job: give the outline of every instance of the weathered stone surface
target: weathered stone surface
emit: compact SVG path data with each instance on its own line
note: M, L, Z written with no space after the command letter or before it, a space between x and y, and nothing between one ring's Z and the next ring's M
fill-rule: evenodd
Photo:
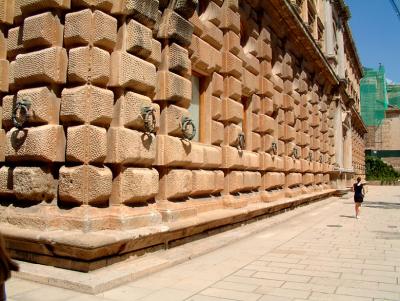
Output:
M37 127L27 128L21 131L14 128L7 132L6 141L6 160L13 161L23 160L49 162L64 162L65 158L65 150L66 142L63 127L56 125L45 125Z
M49 87L41 87L37 88L34 88L19 90L16 97L11 95L3 98L3 126L8 129L13 126L12 119L12 113L15 107L16 100L20 100L29 99L31 103L30 112L32 113L27 122L27 124L52 124L56 125L59 121L60 104L60 100Z
M152 93L154 91L156 84L156 69L154 65L128 53L121 51L114 51L111 56L111 73L109 85L115 87L129 88L135 91Z
M187 79L174 73L166 71L158 71L157 74L157 79L156 94L155 99L164 101L179 102L182 106L187 107L189 106L191 99L191 82Z
M108 205L108 201L112 190L112 174L110 169L106 167L97 167L90 165L79 165L81 166L69 167L64 166L60 168L59 191L59 201L64 204L93 205Z
M78 86L80 87L62 89L60 118L63 124L81 124L85 123L94 125L107 127L112 120L114 96L112 91L104 89L91 85Z
M188 195L192 189L192 172L189 170L183 170L171 169L165 176L165 182L164 184L165 194L168 199L184 197Z
M110 200L111 204L115 205L120 204L127 204L146 201L155 197L159 189L159 175L156 169L152 168L130 168L125 168L114 178L113 183L112 194Z
M37 202L42 201L50 201L56 197L57 193L57 181L53 177L51 172L45 168L35 167L16 167L13 171L13 190L17 199L21 200Z
M159 122L160 109L158 104L152 102L150 98L133 92L127 92L127 93L118 98L114 106L114 114L112 124L112 126L124 126L131 129L135 129L144 130L144 121L141 112L142 108L149 107L153 108L155 110L154 113L156 120L156 126L155 130L159 129L158 128Z
M23 33L22 40L25 48L41 47L62 46L63 36L63 27L58 17L50 12L46 12L41 14L40 14L29 17L24 20Z
M154 162L156 151L156 138L135 130L119 127L110 127L107 133L107 155L105 163L130 164L133 163L143 165L148 165Z
M61 84L66 82L67 66L67 54L65 49L60 47L52 47L46 49L23 54L17 56L15 65L14 76L16 84L31 84L36 83Z
M152 28L155 24L157 19L157 15L158 11L159 1L155 0L123 0L117 2L113 7L111 12L117 14L131 15L135 19L148 27Z
M105 87L109 81L110 73L110 55L108 52L97 47L91 47L88 46L84 47L80 47L74 48L69 51L68 70L68 81L72 83L76 83L80 84L91 83L91 84Z
M2 1L0 4L0 23L6 23L11 24L13 23L14 11L15 7L14 9L15 4L14 1L16 0L9 0L7 1Z
M87 164L92 163L100 163L104 162L106 156L107 150L107 133L106 129L99 127L91 125L81 125L79 126L72 126L68 127L67 132L66 160L70 162L78 162Z
M182 46L186 47L190 45L192 33L193 33L193 25L178 14L172 10L166 9L163 13L157 37L160 39L167 39L175 41Z
M144 59L151 55L152 48L152 33L151 29L147 27L132 19L127 22L126 31L126 50L131 53Z
M2 166L0 169L0 195L2 196L6 196L10 197L14 194L13 187L13 168L11 168L7 166Z
M1 59L0 60L0 92L8 92L9 88L9 63L7 60Z

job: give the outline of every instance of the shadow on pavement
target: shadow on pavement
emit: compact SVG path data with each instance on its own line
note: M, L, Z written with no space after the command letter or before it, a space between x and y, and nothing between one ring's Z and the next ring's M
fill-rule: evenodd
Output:
M382 202L364 202L363 205L363 207L373 208L386 209L400 209L400 203Z
M340 215L340 217L349 218L355 218L355 216L344 215Z

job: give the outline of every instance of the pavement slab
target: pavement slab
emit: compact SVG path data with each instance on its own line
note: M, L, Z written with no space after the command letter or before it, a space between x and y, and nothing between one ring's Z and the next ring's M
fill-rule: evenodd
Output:
M267 220L258 221L224 233L219 234L156 254L145 256L140 260L147 262L157 260L166 268L155 273L136 279L132 279L123 285L95 295L91 295L22 279L14 277L6 284L9 300L20 301L46 300L51 301L97 301L150 300L222 301L226 300L285 301L315 300L322 301L357 301L400 300L400 187L392 186L370 186L361 211L361 219L354 219L354 206L351 195L346 198L331 198L275 216ZM224 234L238 239L208 253L191 259L183 260L172 266L165 263L172 258L178 259L187 250L200 246L206 248L205 244L216 245L215 240L224 239ZM134 267L135 261L126 263L126 268ZM250 235L243 235L243 231Z

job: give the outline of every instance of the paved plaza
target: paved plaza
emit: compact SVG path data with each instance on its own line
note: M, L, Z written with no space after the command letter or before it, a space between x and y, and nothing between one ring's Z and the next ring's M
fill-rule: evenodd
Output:
M207 254L100 294L96 295L89 295L15 278L7 282L9 301L113 301L153 300L162 301L174 300L209 301L236 300L252 301L327 300L359 301L376 300L400 300L400 187L383 187L373 186L369 190L359 220L354 218L354 206L351 198L332 198L279 215L280 222L246 238ZM242 227L243 231L264 220ZM296 211L304 213L295 215Z

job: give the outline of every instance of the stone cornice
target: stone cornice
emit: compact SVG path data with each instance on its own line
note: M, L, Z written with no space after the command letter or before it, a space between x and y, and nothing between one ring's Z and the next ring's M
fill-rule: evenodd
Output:
M281 22L285 22L288 28L287 32L292 33L292 38L298 46L302 46L303 50L308 57L310 62L311 60L319 71L323 72L327 80L330 84L337 85L339 81L334 71L330 65L326 57L306 27L306 25L301 18L295 8L291 5L290 0L267 0L262 2L263 8L267 10L270 15L271 13L271 18L276 20L279 22L271 22L271 28L277 27L277 31L282 30L282 26ZM276 9L271 10L268 4L269 2Z

